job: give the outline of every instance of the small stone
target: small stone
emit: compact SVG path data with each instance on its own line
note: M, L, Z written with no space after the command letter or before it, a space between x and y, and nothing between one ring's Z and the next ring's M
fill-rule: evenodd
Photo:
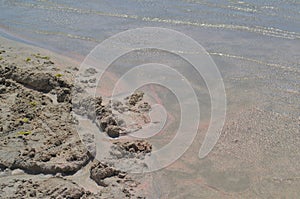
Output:
M113 126L111 125L109 126L108 126L106 131L108 136L112 138L116 138L120 136L120 134L121 128L117 126Z
M123 172L120 172L118 175L118 177L123 179L124 178L125 178L127 174Z

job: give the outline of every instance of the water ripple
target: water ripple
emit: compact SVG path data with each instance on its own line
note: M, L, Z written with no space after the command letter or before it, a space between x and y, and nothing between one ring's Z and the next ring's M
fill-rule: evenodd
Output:
M183 25L201 27L205 28L220 29L224 29L241 31L254 33L263 35L268 36L289 39L300 39L300 33L288 31L272 27L256 26L249 26L230 24L217 24L201 22L182 20L178 20L170 19L155 17L149 17L134 15L115 13L111 13L85 9L55 5L57 6L42 5L30 3L10 2L17 6L48 10L53 10L63 12L71 12L81 14L90 14L104 16L112 17L125 18L139 20L148 22L163 23L177 25Z
M297 69L292 67L279 64L273 63L269 63L259 60L254 59L241 56L229 54L218 52L209 52L210 55L212 55L224 57L236 59L247 61L253 62L261 65L265 65L269 67L272 67L283 70L283 71L287 71L291 72L298 73L300 74L300 70Z

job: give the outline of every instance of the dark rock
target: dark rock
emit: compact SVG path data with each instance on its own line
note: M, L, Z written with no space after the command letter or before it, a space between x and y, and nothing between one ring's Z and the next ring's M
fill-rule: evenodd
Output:
M120 136L120 132L122 131L121 127L117 126L116 126L111 125L107 127L106 132L108 136L112 138L116 138Z

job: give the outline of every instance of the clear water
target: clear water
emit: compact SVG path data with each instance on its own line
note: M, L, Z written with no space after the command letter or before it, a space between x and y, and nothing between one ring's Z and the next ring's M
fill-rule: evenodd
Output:
M247 0L243 1L233 0L126 0L89 0L85 1L71 0L0 0L0 29L3 36L17 39L64 54L80 61L100 42L112 35L129 29L149 26L170 28L184 33L191 37L201 44L210 54L219 68L223 76L228 99L228 118L237 112L257 105L260 109L298 119L300 110L300 0ZM221 172L213 171L213 163L210 159L201 161L197 159L197 152L200 144L195 144L182 158L168 169L158 172L155 176L160 176L157 181L157 196L172 198L190 198L226 196L231 197L242 197L245 192L252 197L259 197L261 193L255 192L260 177L243 170L244 165ZM276 186L267 182L271 177L260 174L264 186L263 190L271 195L276 192ZM128 58L114 64L128 64L141 61L132 61ZM169 56L170 61L165 63L173 63L176 58ZM299 176L299 172L287 172L291 175ZM295 162L291 161L288 168L293 164L299 169ZM176 64L186 64L177 59ZM146 56L139 59L148 61ZM228 166L232 161L228 159Z

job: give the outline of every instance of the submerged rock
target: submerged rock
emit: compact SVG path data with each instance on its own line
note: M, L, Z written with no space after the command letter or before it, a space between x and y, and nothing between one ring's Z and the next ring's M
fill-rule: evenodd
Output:
M119 147L123 150L133 153L150 153L152 150L152 145L146 141L144 140L135 140L131 141L122 141L114 142L115 145Z
M144 92L138 91L132 94L132 95L124 99L127 100L127 104L133 106L135 106L138 102L142 101L144 94Z

